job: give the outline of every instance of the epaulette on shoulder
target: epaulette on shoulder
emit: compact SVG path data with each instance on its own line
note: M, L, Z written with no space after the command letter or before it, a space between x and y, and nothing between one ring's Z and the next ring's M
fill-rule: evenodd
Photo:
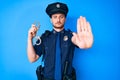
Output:
M50 35L51 31L47 30L46 29L45 33L42 34L42 37L48 37Z
M71 32L70 28L69 30L68 28L67 31Z
M71 33L73 32L69 29L66 30Z

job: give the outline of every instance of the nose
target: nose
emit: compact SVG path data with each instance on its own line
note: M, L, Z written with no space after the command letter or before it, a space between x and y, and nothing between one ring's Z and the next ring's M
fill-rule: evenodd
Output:
M60 18L57 18L57 22L60 22Z

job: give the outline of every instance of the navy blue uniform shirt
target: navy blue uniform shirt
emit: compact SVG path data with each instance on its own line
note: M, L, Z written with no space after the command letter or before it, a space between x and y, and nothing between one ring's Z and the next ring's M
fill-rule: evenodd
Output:
M41 44L39 45L34 45L34 50L35 48L36 54L38 54L40 57L43 53L44 59L44 67L43 74L45 78L49 78L53 79L54 78L55 66L55 56L56 52L55 54L56 50L55 52L56 48L55 50L56 46L56 33L58 33L54 30L46 32L41 36ZM72 36L73 36L71 31L69 30L65 30L65 29L61 31L60 34L60 40L61 56L61 62L62 68L61 66L62 72L63 74L65 63L66 60L67 62L68 60L69 64L67 71L67 75L71 75L72 77L71 72L72 74L72 63L74 52L75 46L71 41Z

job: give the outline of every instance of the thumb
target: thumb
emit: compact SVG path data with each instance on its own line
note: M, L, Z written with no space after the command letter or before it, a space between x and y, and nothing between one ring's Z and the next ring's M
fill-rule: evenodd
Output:
M74 31L73 34L72 32L73 36L77 36L77 35Z
M73 42L77 40L76 39L77 34L75 32L71 33L73 34L72 39Z

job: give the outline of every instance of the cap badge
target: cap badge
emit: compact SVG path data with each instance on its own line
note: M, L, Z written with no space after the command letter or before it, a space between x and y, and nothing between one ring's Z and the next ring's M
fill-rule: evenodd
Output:
M64 36L64 41L67 41L68 40L68 36Z
M56 7L59 8L60 8L60 4L56 4Z

